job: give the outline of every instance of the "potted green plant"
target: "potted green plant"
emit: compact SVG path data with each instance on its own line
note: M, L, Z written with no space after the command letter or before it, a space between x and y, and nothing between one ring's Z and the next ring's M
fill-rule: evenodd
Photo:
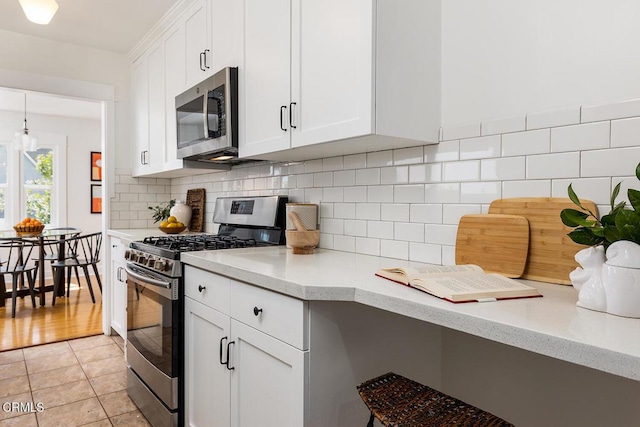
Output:
M591 246L602 245L606 248L613 243L620 240L625 240L640 244L640 191L629 188L627 194L629 199L630 209L625 201L615 203L620 191L621 182L615 186L610 199L611 209L609 213L599 218L587 208L582 205L571 184L568 188L568 194L573 203L581 209L564 209L560 214L563 224L576 228L567 235L574 241L579 244ZM640 180L640 163L635 170L636 177Z
M617 202L621 183L617 183L610 197L611 211L600 218L593 212L582 204L570 184L568 188L569 199L580 209L563 209L560 214L563 223L574 229L567 235L576 243L589 246L576 254L575 259L581 266L569 274L572 284L579 292L578 306L590 309L627 317L640 318L640 190L628 189L627 193L629 204L625 201ZM636 177L640 180L640 163L635 170Z
M162 203L153 207L150 206L147 208L153 211L152 218L154 221L154 223L163 222L169 218L171 209L175 204L175 198L167 202Z

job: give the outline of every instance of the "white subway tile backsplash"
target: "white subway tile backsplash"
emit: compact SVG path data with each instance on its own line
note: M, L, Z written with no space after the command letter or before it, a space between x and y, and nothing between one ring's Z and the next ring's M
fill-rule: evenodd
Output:
M456 140L457 141L448 141L424 147L424 152L425 154L424 159L425 163L433 163L459 160L459 152L460 142Z
M525 171L526 165L524 156L520 157L510 157L495 159L486 159L481 161L481 181L499 180L503 181L510 180L525 179Z
M422 163L424 156L424 150L422 146L417 147L413 147L393 150L393 161L394 165L405 165Z
M618 102L582 107L582 121L583 123L606 120L619 119L637 116L640 116L640 99L633 99Z
M305 190L304 197L304 201L309 202L315 202L323 199L323 189L321 188L308 188L306 189ZM262 193L258 195L266 195L261 192L259 193ZM341 200L332 200L335 201L343 201Z
M544 155L528 156L526 162L526 177L528 180L535 179L567 178L580 176L580 152L568 152L570 153L548 154Z
M320 224L320 228L321 232L325 233L334 234L344 234L344 219L324 218Z
M437 183L435 184L425 184L425 190L424 201L427 203L460 203L460 183Z
M408 166L397 166L393 167L389 167L381 168L381 184L407 184L408 182L409 171Z
M300 174L302 175L297 175L297 188L306 188L313 187L314 183L314 174ZM223 183L223 188L227 185L227 181Z
M604 178L587 178L565 179L556 179L552 180L552 184L551 197L568 197L568 187L571 183L573 189L580 198L584 200L590 200L597 204L604 204L609 203L611 191L611 178L608 177Z
M323 163L322 165L323 171L333 171L340 170L344 169L344 158L341 156L337 156L339 157L334 157L322 159Z
M501 152L501 135L493 135L491 136L486 136L477 138L473 138L460 141L460 160L476 159L496 157L499 157Z
M409 254L409 243L400 241L390 240L381 240L380 245L380 255L384 257L408 260Z
M356 203L356 219L365 220L380 220L381 216L381 208L380 203Z
M394 200L394 186L390 185L380 185L376 186L369 186L367 189L367 202L373 202L392 203Z
M465 125L446 127L442 128L443 141L455 140L465 138L469 138L481 136L481 125L478 121L478 123L474 123Z
M344 189L341 187L330 187L328 188L323 188L322 193L321 200L328 202L344 202ZM316 200L313 197L310 201Z
M334 218L351 219L355 219L356 217L355 203L334 203L333 216Z
M371 169L360 169L356 170L356 185L376 185L380 184L380 168L373 168Z
M389 166L393 166L393 151L388 150L386 151L382 151L367 153L367 168Z
M457 229L457 225L435 224L425 224L424 237L424 241L428 243L450 245L455 245Z
M619 195L616 202L626 201L628 204L629 200L627 196L629 187L638 190L638 179L634 176L631 177L613 177L609 193L610 195L614 188L619 182L621 185ZM606 207L606 210L601 210L601 212L608 212L610 209L610 205ZM609 203L607 200L607 204Z
M511 117L492 120L482 122L481 127L481 133L483 136L488 135L493 135L521 131L525 130L525 116L519 116L517 117Z
M335 250L347 252L352 252L352 253L356 251L355 238L351 236L338 235L334 235L333 245L333 249Z
M542 129L540 130L528 131L502 135L502 157L550 153L550 129Z
M474 160L475 161L453 162L444 164L443 175L443 181L454 181L458 182L463 181L478 181L480 178L480 161Z
M503 182L502 198L527 197L551 197L551 180L529 180L527 181L509 181Z
M356 237L356 247L355 251L362 254L378 256L380 255L380 240L378 239L370 238Z
M442 181L442 164L427 164L413 165L409 166L409 183L419 183L438 182Z
M355 185L355 170L345 170L343 171L338 171L334 172L333 181L333 186L351 186Z
M378 221L368 221L367 226L367 237L373 238L384 239L394 239L394 222Z
M500 182L480 182L476 183L460 183L460 203L489 203L493 200L501 198L501 189Z
M629 119L617 120L611 121L611 148L621 147L640 146L640 117L639 117Z
M356 154L354 155L350 155L344 156L343 165L344 163L344 169L358 169L367 167L366 159L368 155L364 154Z
M322 159L319 159L315 160L309 160L304 162L304 170L306 173L310 173L321 172L322 170L323 161Z
M334 216L334 208L335 204L333 203L321 202L319 205L319 214L320 218L333 218Z
M381 205L381 219L385 221L400 221L407 222L409 221L410 205L408 204L388 204L386 203Z
M449 204L443 206L442 223L447 224L453 224L457 225L463 215L472 214L478 214L482 213L481 205L477 204Z
M569 125L580 123L580 107L573 108L528 114L526 117L527 130L546 128Z
M441 264L442 256L441 245L420 243L414 242L410 242L409 247L409 260L419 262L434 264Z
M410 222L433 223L443 223L443 204L410 204Z
M313 186L316 187L328 187L333 186L333 176L334 176L333 172L324 172L320 173L314 173L313 176Z
M423 203L425 195L424 190L424 186L420 184L416 184L414 185L398 185L394 186L394 197L393 201L396 203Z
M456 265L455 258L455 246L447 246L443 245L442 248L442 262L441 260L442 265Z
M551 129L551 152L557 152L578 151L585 150L607 148L609 147L610 131L610 122L596 122L593 123L561 127Z
M590 151L582 153L581 160L581 177L587 177L610 176L630 175L634 175L636 167L640 158L640 147L622 148L603 150Z
M344 233L345 235L365 237L367 236L367 220L344 220Z
M406 241L420 242L424 242L424 234L425 224L419 223L395 223L395 234L394 236L395 240Z
M318 247L326 249L334 249L334 243L335 235L332 234L320 233L320 237Z
M344 202L367 202L367 187L344 187Z

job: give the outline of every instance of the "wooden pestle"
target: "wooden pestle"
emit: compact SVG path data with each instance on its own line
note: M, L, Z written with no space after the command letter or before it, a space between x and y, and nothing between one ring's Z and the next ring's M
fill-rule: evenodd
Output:
M290 211L288 215L291 220L294 224L297 230L300 231L308 231L305 226L304 226L297 213L293 211Z

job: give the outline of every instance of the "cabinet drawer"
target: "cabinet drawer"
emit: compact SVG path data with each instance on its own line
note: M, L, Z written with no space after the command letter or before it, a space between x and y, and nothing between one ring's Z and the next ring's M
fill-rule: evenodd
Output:
M231 317L302 350L306 350L308 346L308 303L304 301L251 285L231 280Z
M230 280L229 278L186 265L185 268L185 295L209 307L217 310L225 314L229 315L230 311Z

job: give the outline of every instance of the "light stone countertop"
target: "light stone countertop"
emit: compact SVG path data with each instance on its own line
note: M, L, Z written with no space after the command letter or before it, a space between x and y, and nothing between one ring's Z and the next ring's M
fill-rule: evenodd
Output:
M320 249L314 255L294 255L284 247L271 247L183 253L180 258L187 264L304 300L341 301L355 302L428 322L534 352L635 380L640 380L640 319L628 319L576 307L577 293L572 287L529 281L524 282L539 289L544 297L479 303L454 304L373 275L379 268L402 266L419 266L420 264L400 260Z

